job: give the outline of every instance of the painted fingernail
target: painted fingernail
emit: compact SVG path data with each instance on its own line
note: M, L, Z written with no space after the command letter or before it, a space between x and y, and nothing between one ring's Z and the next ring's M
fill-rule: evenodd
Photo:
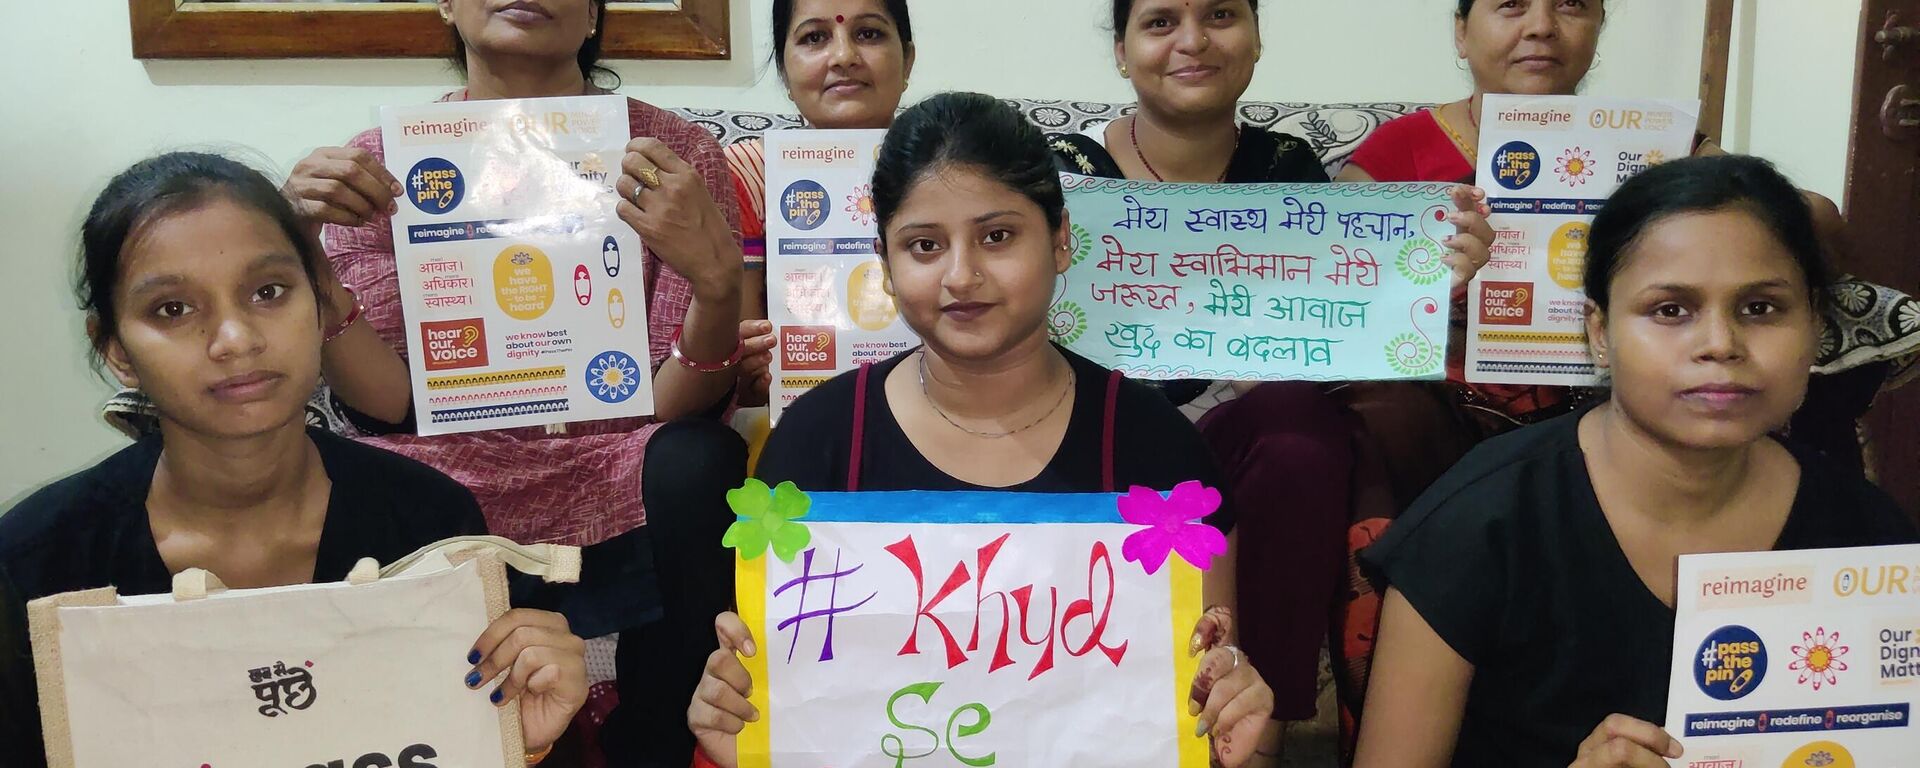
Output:
M1194 699L1189 699L1189 716L1198 716L1202 709L1201 702Z
M481 653L476 649L472 649L467 657L468 664L476 665L481 661L482 657Z
M1206 736L1210 729L1210 724L1204 717L1196 722L1196 728L1194 734L1196 738Z
M489 696L489 699L492 703L497 705L502 703L504 696L503 691L499 689L495 689Z
M476 669L470 672L465 679L466 684L470 689L478 687L482 681L482 677L481 672Z

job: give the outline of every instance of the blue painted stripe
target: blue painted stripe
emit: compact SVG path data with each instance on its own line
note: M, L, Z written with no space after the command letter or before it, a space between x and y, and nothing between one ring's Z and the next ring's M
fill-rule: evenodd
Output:
M1117 494L1051 494L992 492L911 492L831 492L809 493L812 507L802 521L812 523L915 523L974 524L1046 524L1050 523L1117 524L1126 522L1118 515Z

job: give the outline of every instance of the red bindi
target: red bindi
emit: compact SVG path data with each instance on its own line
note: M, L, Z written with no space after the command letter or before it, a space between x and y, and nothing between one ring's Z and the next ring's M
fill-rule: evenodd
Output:
M835 19L836 23L844 23L845 19L844 15L836 15Z

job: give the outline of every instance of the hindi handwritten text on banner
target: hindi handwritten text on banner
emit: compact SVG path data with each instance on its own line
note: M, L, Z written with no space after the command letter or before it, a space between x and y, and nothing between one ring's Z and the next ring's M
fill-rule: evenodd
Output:
M1072 230L1073 264L1063 279L1049 318L1053 339L1088 358L1141 379L1304 380L1434 379L1443 376L1450 272L1442 243L1451 236L1449 184L1321 184L1187 185L1101 179L1063 174Z

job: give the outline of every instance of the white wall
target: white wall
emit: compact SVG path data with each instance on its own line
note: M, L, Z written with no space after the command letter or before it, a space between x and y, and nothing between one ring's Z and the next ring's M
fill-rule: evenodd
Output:
M1730 150L1769 157L1801 185L1843 203L1853 105L1853 85L1862 0L1740 0L1736 5L1734 48L1729 76L1729 115L1726 145Z
M97 418L97 405L110 390L86 368L80 316L72 304L70 278L76 229L84 207L109 175L145 155L181 147L250 147L282 171L317 145L336 143L369 125L379 104L427 101L458 86L444 63L421 61L138 62L129 58L127 4L121 0L15 3L0 30L0 207L0 259L11 293L9 327L0 331L0 506L54 476L76 469L124 443ZM1267 0L1265 60L1248 98L1291 101L1446 100L1464 95L1469 83L1452 65L1450 0ZM1105 0L918 0L914 6L921 53L909 99L948 89L984 90L1007 96L1124 100L1130 91L1112 70ZM1792 49L1820 67L1762 57L1751 107L1769 117L1752 146L1777 155L1817 189L1836 196L1846 129L1843 117L1804 123L1771 118L1820 93L1819 110L1829 109L1824 91L1848 91L1852 53L1826 9L1859 0L1769 0L1756 25L1759 50ZM1599 94L1685 97L1695 95L1704 0L1614 0L1602 57L1587 90ZM616 67L627 81L623 93L665 106L778 109L787 106L776 77L765 71L768 0L734 0L736 60L722 63L625 63Z

